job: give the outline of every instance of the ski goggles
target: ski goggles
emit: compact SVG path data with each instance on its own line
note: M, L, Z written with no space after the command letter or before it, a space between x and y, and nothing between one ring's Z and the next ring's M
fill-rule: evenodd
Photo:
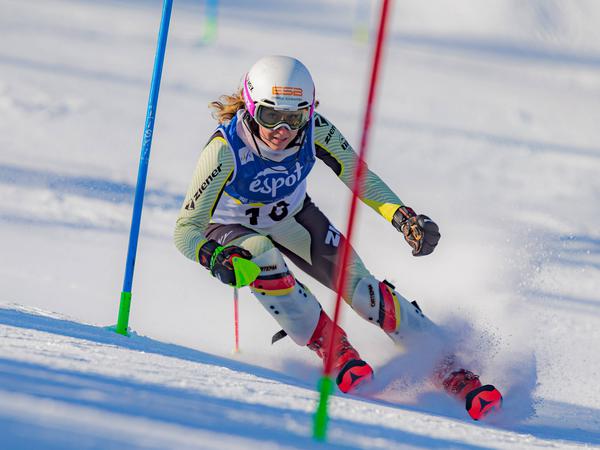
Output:
M292 130L298 130L308 123L310 116L310 108L305 108L294 111L286 111L276 110L271 107L260 104L255 109L254 120L260 125L268 129L275 129L286 125Z

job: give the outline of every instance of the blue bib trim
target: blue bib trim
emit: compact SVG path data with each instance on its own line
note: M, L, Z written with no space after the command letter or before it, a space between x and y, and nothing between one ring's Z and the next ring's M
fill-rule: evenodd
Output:
M269 204L280 200L292 194L304 180L310 172L315 162L315 156L312 124L307 129L303 145L298 152L278 162L259 157L247 147L237 133L236 128L238 121L237 115L225 126L221 125L218 129L225 137L232 149L235 161L235 170L232 179L225 188L226 193L244 204L253 203Z

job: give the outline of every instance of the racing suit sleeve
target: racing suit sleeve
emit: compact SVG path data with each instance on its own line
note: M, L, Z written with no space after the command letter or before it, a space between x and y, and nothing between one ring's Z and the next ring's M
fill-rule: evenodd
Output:
M359 160L358 156L343 136L332 123L319 114L315 114L315 121L314 136L316 156L335 172L339 179L343 181L349 189L352 189L353 178L356 166ZM391 222L395 212L399 207L404 205L395 193L374 173L366 167L364 178L364 185L360 198L363 202L384 217L387 221Z
M204 234L225 187L234 170L235 165L233 156L227 142L222 136L216 133L202 151L198 161L181 210L177 219L174 234L174 242L179 251L190 259L198 262L198 253L200 248L207 240Z

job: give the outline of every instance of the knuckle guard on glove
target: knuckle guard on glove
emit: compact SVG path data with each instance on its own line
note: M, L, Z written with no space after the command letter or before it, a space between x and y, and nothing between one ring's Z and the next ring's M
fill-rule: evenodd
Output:
M432 253L436 246L441 236L437 224L431 220L428 216L420 214L418 215L409 207L403 206L398 208L392 220L394 227L403 234L404 238L411 247L413 256L423 256Z
M440 238L439 228L437 224L431 220L428 216L422 215L417 215L417 224L422 233L421 246L417 254L413 249L413 256L423 256L432 253L437 245Z
M234 257L251 260L253 255L247 250L237 246L230 246L224 247L219 245L216 241L212 240L205 243L199 250L199 262L210 271L212 275L224 283L231 286L236 286L237 282L235 270L233 262Z

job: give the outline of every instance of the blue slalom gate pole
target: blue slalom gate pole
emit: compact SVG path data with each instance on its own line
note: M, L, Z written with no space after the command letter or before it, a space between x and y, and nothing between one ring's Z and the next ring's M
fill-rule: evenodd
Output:
M123 288L121 294L119 311L116 332L123 335L127 335L131 298L131 292L141 219L146 182L158 99L169 26L172 7L172 0L164 0L153 71L145 124L143 133L141 151L130 232Z

